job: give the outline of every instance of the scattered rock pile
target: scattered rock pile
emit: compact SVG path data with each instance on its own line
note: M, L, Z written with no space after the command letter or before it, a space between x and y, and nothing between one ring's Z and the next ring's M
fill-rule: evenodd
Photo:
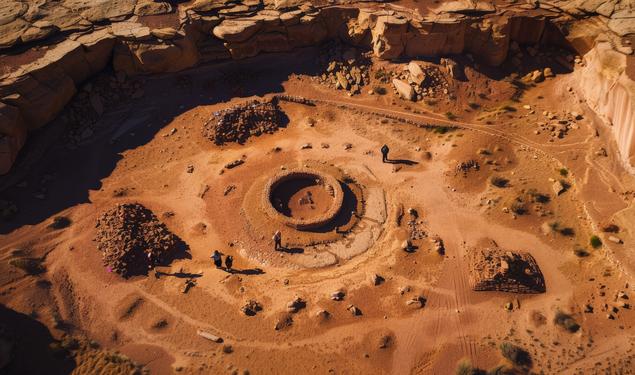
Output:
M326 50L325 54L321 56L321 62L324 67L324 72L319 77L320 82L336 89L349 91L350 95L358 94L363 86L369 84L369 69L370 63L369 56L370 52L366 53L361 53L356 49L351 47L347 48L343 48L340 44L332 43Z
M579 128L577 121L583 118L581 115L575 112L566 112L560 115L546 111L542 113L546 120L537 123L539 129L534 132L537 135L543 132L550 135L549 141L552 142L557 138L561 139L568 135L569 131L575 129Z
M473 170L478 171L480 168L479 162L473 159L463 162L459 163L456 168L457 173L463 173L464 177L466 177L468 172L473 169Z
M419 101L425 98L435 98L442 95L451 96L449 92L449 85L444 73L437 66L429 64L422 65L413 61L406 66L405 65L400 73L391 72L393 86L396 94L406 100ZM460 69L455 64L451 64L452 68L446 69L454 74Z
M528 253L513 252L502 249L492 245L491 247L482 249L474 249L468 254L469 264L469 280L474 291L501 291L519 293L543 293L546 289L543 276L537 264L532 256Z
M69 149L73 149L83 142L91 138L95 132L95 126L103 114L109 109L127 100L140 98L144 96L143 85L142 81L138 79L130 79L121 71L117 75L105 73L99 75L82 87L64 110L60 117L61 121L65 124L68 130L66 136L66 144Z
M244 143L252 136L258 136L266 133L270 134L276 131L286 123L286 116L279 106L277 98L272 100L263 102L257 101L252 101L239 105L214 113L212 118L203 126L203 135L210 140L219 145L229 142Z
M115 272L125 277L141 274L146 274L148 269L160 264L164 264L172 260L183 247L183 242L162 223L157 218L150 210L137 203L120 204L102 214L99 218L96 225L98 232L96 238L99 250L103 252L103 263L110 271Z

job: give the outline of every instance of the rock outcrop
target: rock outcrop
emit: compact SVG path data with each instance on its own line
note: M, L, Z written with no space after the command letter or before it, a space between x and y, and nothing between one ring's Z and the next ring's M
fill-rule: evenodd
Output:
M390 59L468 53L481 63L497 66L506 59L511 41L523 44L560 44L568 42L582 54L595 46L594 36L599 32L622 36L632 33L635 14L628 1L555 1L548 4L516 5L500 10L489 3L459 1L445 3L428 14L421 15L402 7L368 2L360 5L341 0L322 6L295 0L245 0L241 2L218 0L198 0L173 7L170 3L145 0L63 0L24 1L9 0L0 5L0 50L15 52L26 45L53 44L41 57L26 65L0 64L0 101L3 105L0 117L0 173L6 173L24 141L24 133L45 124L55 117L75 93L80 84L108 64L129 75L180 71L203 63L227 59L243 59L262 53L286 51L335 39L352 46L371 49L377 58ZM616 124L620 145L628 160L632 152L632 110L625 110L620 98L633 98L632 78L624 74L613 86L611 98L601 103L598 94L589 92L589 99ZM563 33L558 29L576 21L573 17L591 19L599 25L592 35L579 38L573 33ZM173 25L156 28L145 22L143 16L169 13L165 15ZM612 44L613 49L623 54L632 53L632 48Z
M470 284L475 291L499 291L519 293L544 293L546 289L543 276L537 264L534 259L529 253L513 252L504 250L494 245L487 248L479 249L473 249L468 253L469 273L469 278Z

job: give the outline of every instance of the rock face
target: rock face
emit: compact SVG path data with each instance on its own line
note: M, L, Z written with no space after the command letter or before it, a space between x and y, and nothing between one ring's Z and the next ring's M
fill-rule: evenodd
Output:
M546 289L543 276L537 264L532 256L528 253L513 252L504 250L495 246L481 249L472 249L468 255L469 273L469 281L474 291L499 291L519 293L544 293Z
M399 7L350 6L339 0L321 6L299 1L232 2L221 0L199 0L185 4L146 0L54 0L26 1L7 0L0 4L0 51L13 50L25 43L52 43L56 34L62 42L48 49L45 55L33 62L8 72L0 71L0 103L18 110L20 117L13 116L10 108L3 107L0 119L0 173L6 173L24 141L24 132L40 127L54 118L75 93L82 82L111 62L115 69L129 75L181 71L203 62L251 57L264 52L278 52L317 44L334 39L353 46L371 49L376 57L390 59L469 53L479 62L496 66L507 58L510 43L531 44L562 43L565 39L556 24L572 21L570 15L580 18L600 14L607 19L594 18L594 29L581 36L570 32L566 38L583 54L592 47L593 40L598 34L624 35L632 33L635 15L628 1L554 1L547 5L540 4L540 16L530 15L525 5L512 6L501 13L491 3L467 1L445 2L428 14L420 15ZM625 161L632 161L634 132L631 128L633 91L632 78L620 73L598 52L593 63L586 65L593 76L617 83L602 85L600 90L593 91L590 84L585 92L598 111L616 124L615 130ZM178 26L153 29L134 17L168 13L179 12ZM615 49L623 53L632 53L632 47L619 45ZM17 123L23 130L16 131Z
M119 205L101 215L97 222L98 233L96 239L99 249L103 254L103 261L108 270L119 274L124 277L142 274L146 274L148 270L155 266L169 262L178 255L178 251L183 250L184 245L179 238L169 231L165 225L159 221L153 213L142 205L136 203Z
M585 55L586 65L578 72L580 85L589 105L604 119L610 124L621 155L623 164L629 169L631 173L635 173L635 84L633 77L629 77L626 71L627 63L626 56L613 50L610 44L606 42L598 44Z

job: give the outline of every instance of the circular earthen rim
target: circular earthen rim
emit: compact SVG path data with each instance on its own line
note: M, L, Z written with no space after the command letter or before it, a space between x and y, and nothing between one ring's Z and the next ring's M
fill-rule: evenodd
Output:
M296 168L283 171L277 173L268 180L263 190L262 199L264 210L267 215L285 225L300 230L315 229L327 224L337 216L343 204L343 198L344 194L339 182L335 177L309 168ZM285 182L297 178L304 178L315 179L317 183L325 188L333 198L329 210L320 216L309 219L302 219L289 217L279 212L272 204L270 198L274 190L281 184Z

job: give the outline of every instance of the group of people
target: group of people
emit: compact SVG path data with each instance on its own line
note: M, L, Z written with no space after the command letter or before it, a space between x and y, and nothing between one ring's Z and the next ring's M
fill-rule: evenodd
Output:
M215 250L211 256L211 258L213 262L217 269L221 269L222 267L223 262L222 258L223 254L217 250ZM225 259L225 270L228 271L228 272L232 270L233 260L233 256L229 255L227 255Z

